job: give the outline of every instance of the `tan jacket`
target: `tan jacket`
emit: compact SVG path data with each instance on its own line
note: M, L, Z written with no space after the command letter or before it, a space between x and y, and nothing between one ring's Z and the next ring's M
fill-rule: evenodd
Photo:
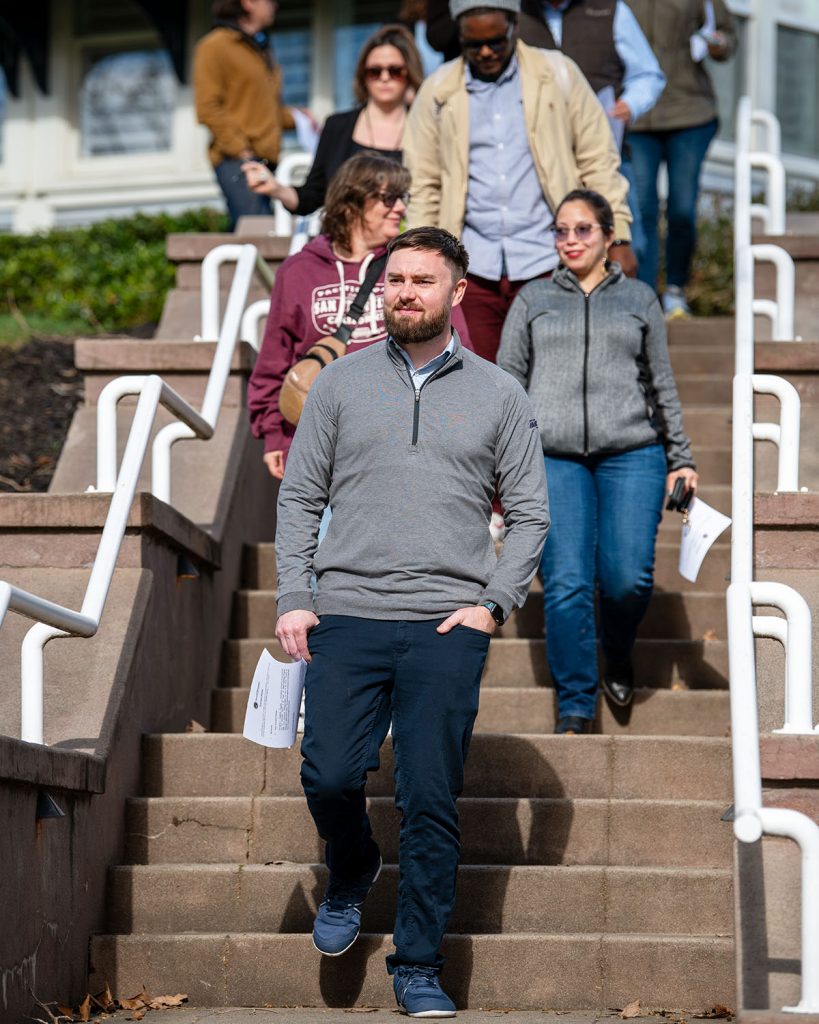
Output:
M237 158L246 148L275 164L278 160L283 129L294 127L292 114L281 102L281 72L278 65L269 66L262 52L256 48L237 31L226 27L217 27L200 40L194 52L193 77L198 121L208 127L211 133L209 156L214 167L226 158Z
M615 237L629 241L631 216L627 204L628 183L619 172L620 157L603 108L576 64L560 52L533 48L518 41L516 49L521 75L523 106L533 160L546 200L553 211L568 192L580 186L598 191L608 199L615 215ZM423 83L412 106L404 136L404 160L412 175L411 200L408 213L410 226L437 225L460 237L464 222L469 160L469 101L465 83L463 57L443 65Z
M705 9L703 0L628 0L644 34L655 53L667 80L666 87L656 105L633 125L633 131L655 131L676 130L705 124L717 117L717 106L714 91L705 62L695 62L690 55L690 39L705 23ZM736 50L736 36L733 16L723 0L713 0L716 29L726 37L727 53L721 60L727 60Z

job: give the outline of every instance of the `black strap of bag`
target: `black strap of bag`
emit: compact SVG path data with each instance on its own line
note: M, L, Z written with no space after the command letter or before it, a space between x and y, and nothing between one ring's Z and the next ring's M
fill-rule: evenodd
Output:
M346 344L348 343L355 325L362 315L368 299L387 262L387 255L385 254L372 262L362 283L346 314L345 319L349 319L353 323L342 323L332 336Z

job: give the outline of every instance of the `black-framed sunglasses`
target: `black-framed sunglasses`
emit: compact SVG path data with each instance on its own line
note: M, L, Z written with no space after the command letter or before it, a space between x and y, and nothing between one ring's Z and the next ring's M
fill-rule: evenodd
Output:
M383 191L377 193L376 196L388 209L392 209L396 204L400 200L405 207L409 204L410 194L407 192Z
M550 228L557 242L563 242L567 241L572 230L577 239L584 242L589 240L592 234L601 225L595 224L581 223L571 228L552 226Z
M385 72L391 80L402 80L406 78L408 73L406 65L396 65L382 66L374 65L365 67L364 72L366 78L372 81L380 80Z
M484 47L488 47L493 53L497 54L503 51L511 39L515 27L513 23L510 23L504 35L482 40L472 40L459 37L459 43L462 51L474 54L478 54Z

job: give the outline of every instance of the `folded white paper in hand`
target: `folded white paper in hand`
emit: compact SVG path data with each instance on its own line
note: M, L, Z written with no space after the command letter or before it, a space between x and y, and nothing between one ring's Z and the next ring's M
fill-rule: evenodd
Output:
M689 508L687 523L683 525L682 530L679 565L679 573L687 580L695 582L702 563L710 547L731 523L731 519L698 498L694 498Z
M698 64L708 55L708 42L716 34L716 18L712 0L705 0L704 8L705 22L695 34L690 37L690 49L692 60Z
M277 662L265 648L257 664L251 685L244 723L243 736L251 741L268 747L283 748L293 746L296 737L307 663L302 660L288 664Z

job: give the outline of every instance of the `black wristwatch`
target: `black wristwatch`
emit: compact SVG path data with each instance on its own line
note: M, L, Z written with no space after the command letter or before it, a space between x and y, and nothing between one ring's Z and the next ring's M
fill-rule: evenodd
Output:
M495 602L490 600L487 600L480 603L480 606L485 607L490 613L495 622L499 625L503 625L505 618L504 612L501 606Z
M631 241L626 239L615 238L610 244L610 248L622 246L631 246Z

